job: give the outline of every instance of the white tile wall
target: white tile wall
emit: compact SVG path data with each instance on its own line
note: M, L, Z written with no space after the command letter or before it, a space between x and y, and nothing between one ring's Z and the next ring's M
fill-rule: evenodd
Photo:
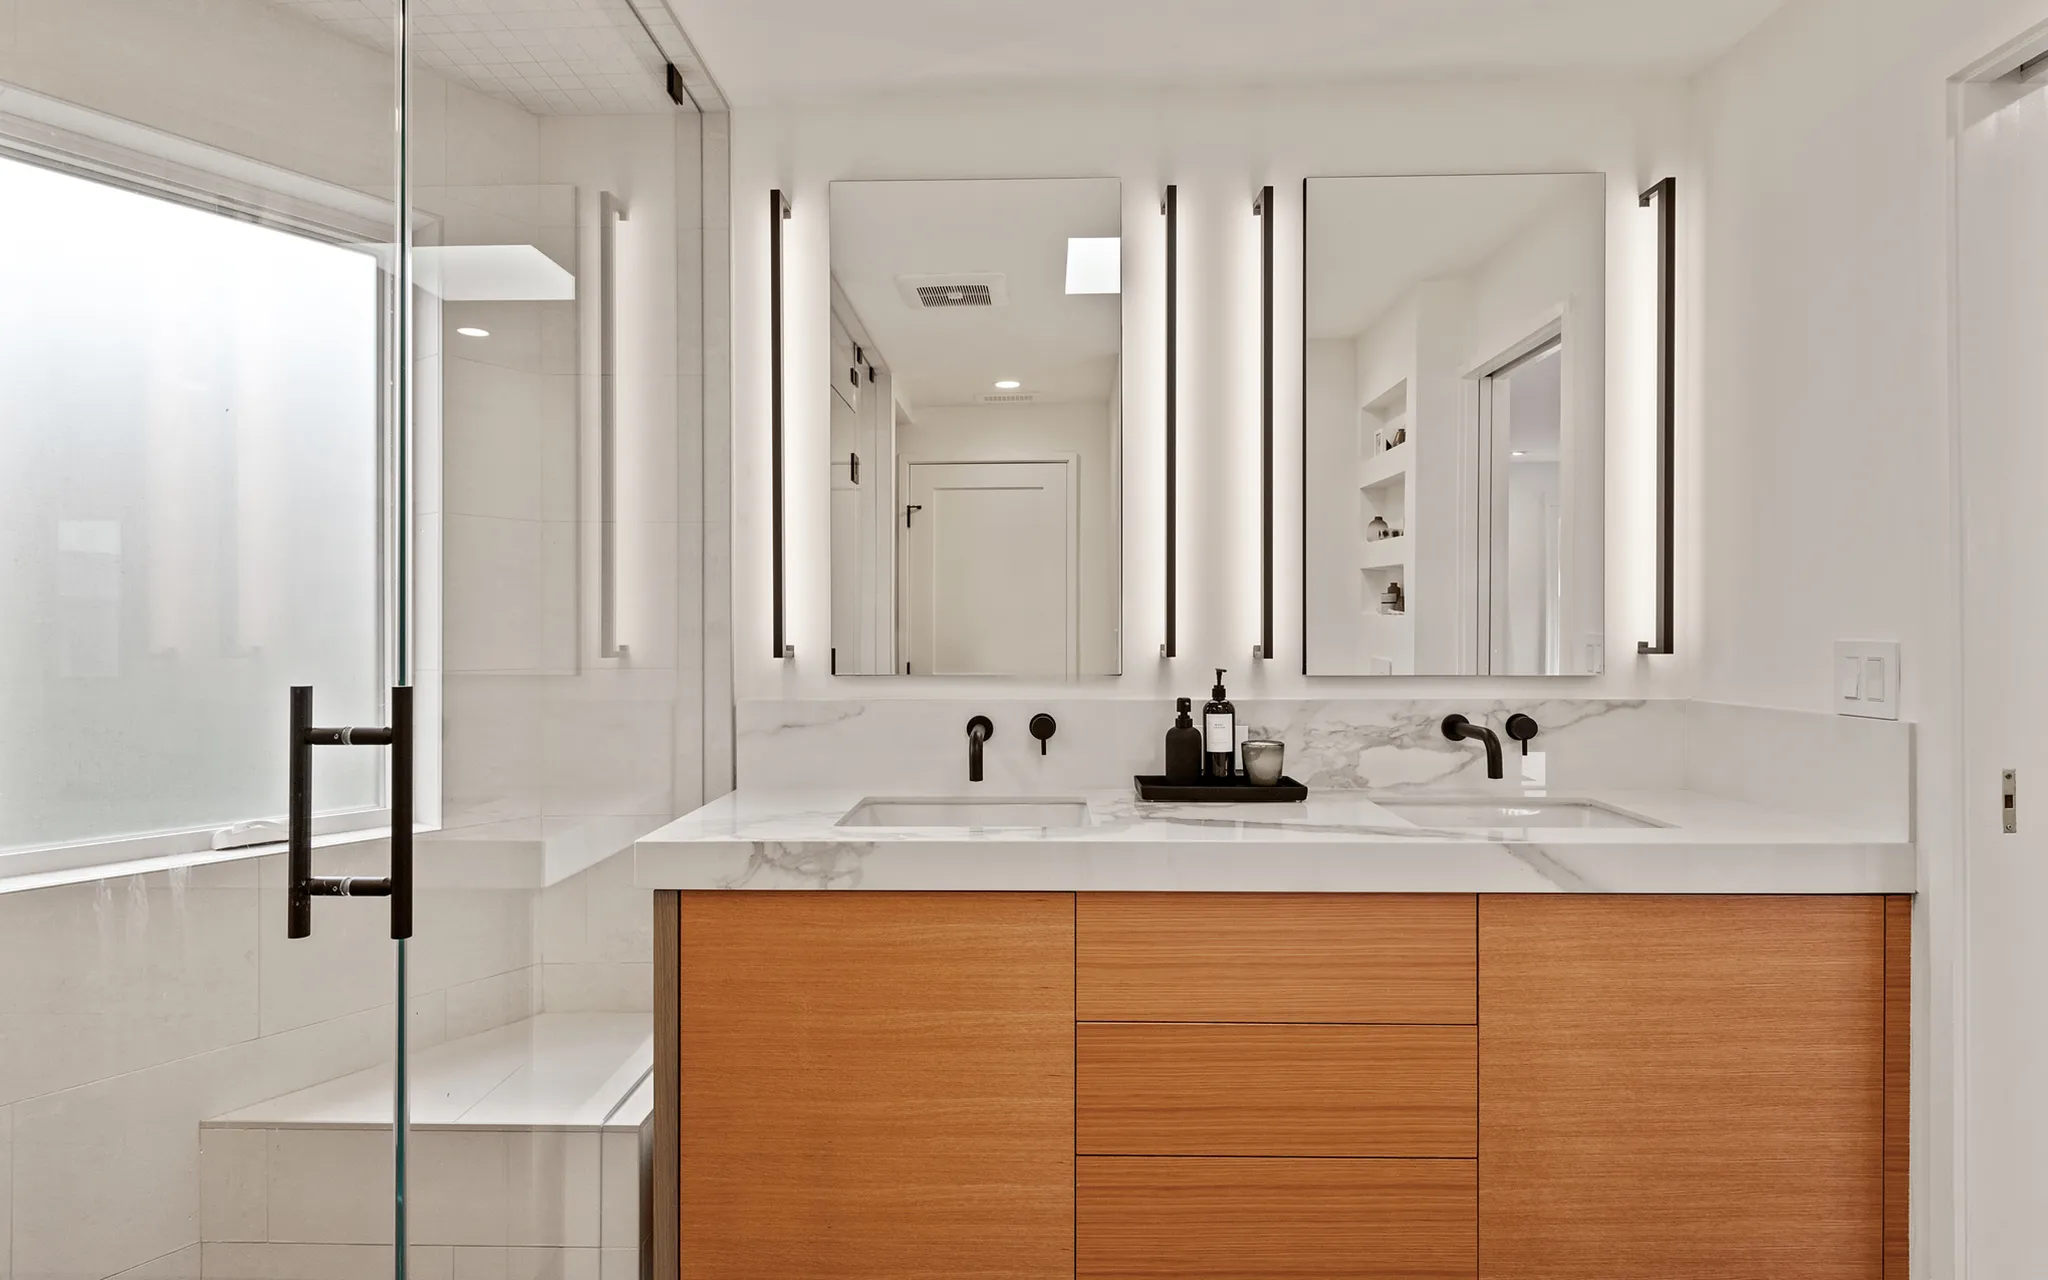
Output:
M478 672L528 673L543 669L541 633L549 579L543 557L543 524L533 521L450 514L443 518L446 577L444 589L444 659L451 673Z
M33 895L33 910L15 898L0 898L0 972L8 976L0 1001L0 1103L21 1100L217 1048L256 1035L257 923L252 874L244 868L203 868L178 878L165 875L65 886Z
M732 352L730 216L731 117L721 111L700 117L702 186L701 293L703 376L701 517L704 525L702 595L702 685L703 801L725 794L734 786L732 599Z
M436 1274L459 1276L598 1276L600 1243L616 1252L637 1250L639 1196L637 1135L591 1131L427 1130L414 1132L408 1169L409 1229L414 1246L450 1250L428 1259ZM392 1147L389 1134L371 1129L206 1129L201 1177L208 1197L202 1223L207 1276L233 1276L273 1258L310 1266L354 1265L364 1255L321 1252L320 1247L360 1249L390 1241ZM606 1143L633 1159L605 1162ZM249 1249L215 1251L224 1245L247 1245ZM278 1246L291 1246L303 1252L279 1254Z
M641 1143L639 1133L608 1132L602 1135L600 1220L599 1227L600 1244L605 1248L607 1265L618 1260L613 1256L622 1251L633 1252L636 1258L640 1237L639 1191L640 1187Z
M260 1241L268 1239L268 1159L269 1133L263 1129L202 1129L200 1141L200 1235L203 1240L227 1242Z
M549 1010L630 1012L650 1009L652 1000L652 964L595 962L580 964L550 964L543 966L544 1004Z
M598 1011L638 1011L652 1008L652 908L648 893L633 886L631 853L626 851L542 891L539 902L542 1000L549 1012Z
M409 1185L417 1213L413 1223L414 1239L420 1243L474 1246L503 1246L510 1239L511 1221L508 1192L513 1175L510 1150L511 1135L501 1131L421 1131L414 1134Z
M0 1280L12 1280L12 1181L13 1159L12 1128L12 1107L0 1106L0 1206L5 1206L9 1212L0 1212Z
M381 903L322 901L311 940L284 941L282 891L257 886L282 875L272 859L0 896L0 970L19 977L0 989L0 1064L0 1275L102 1277L158 1260L174 1272L204 1222L223 1239L275 1231L321 1239L313 1224L258 1222L257 1205L289 1204L298 1185L366 1221L388 1219L389 1138L372 1134L343 1170L327 1156L294 1164L291 1142L253 1150L233 1131L213 1130L202 1162L201 1119L390 1059L392 948ZM411 1009L417 1046L530 1016L539 998L534 890L425 887L420 894Z
M203 1275L210 1280L386 1280L392 1273L392 1251L389 1245L322 1245L251 1243L210 1243L203 1246ZM417 1274L424 1280L440 1280L447 1275L447 1256L428 1249L415 1248L409 1252L409 1261L414 1265L426 1264Z
M453 984L445 992L445 1039L456 1039L529 1017L540 1011L540 993L537 983L537 966L528 966L474 981Z
M202 1253L200 1245L194 1243L119 1273L115 1280L200 1280L202 1272Z

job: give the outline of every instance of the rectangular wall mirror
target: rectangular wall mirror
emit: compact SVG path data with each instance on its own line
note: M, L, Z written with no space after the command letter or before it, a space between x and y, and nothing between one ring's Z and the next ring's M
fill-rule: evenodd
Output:
M1592 675L1604 666L1605 178L1597 173L1481 176L1313 178L1304 190L1304 670L1311 675Z
M1121 189L1114 179L837 182L830 193L831 326L829 367L816 371L831 412L832 670L839 675L1011 676L1054 679L1117 674L1121 668L1121 360L1122 346Z

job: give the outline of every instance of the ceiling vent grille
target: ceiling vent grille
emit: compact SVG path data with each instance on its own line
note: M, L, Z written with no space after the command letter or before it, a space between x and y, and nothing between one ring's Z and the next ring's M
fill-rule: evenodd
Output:
M1034 403L1037 398L1035 393L1021 391L984 393L978 396L979 403L990 405L1004 405Z
M921 304L926 309L948 307L988 307L994 305L987 285L973 284L957 286L921 286L916 290Z
M1006 277L1000 273L955 273L946 275L903 275L895 278L899 294L905 304L915 310L939 309L1005 307L1009 304Z

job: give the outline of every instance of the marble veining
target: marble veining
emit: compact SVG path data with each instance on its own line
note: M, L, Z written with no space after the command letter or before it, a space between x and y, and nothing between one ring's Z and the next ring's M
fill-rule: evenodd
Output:
M859 785L924 790L964 783L964 724L971 714L987 714L997 729L986 750L988 787L1038 793L1050 788L1097 787L1163 768L1163 734L1172 721L1171 702L1075 698L1025 701L981 700L754 701L740 704L736 719L739 785L795 788ZM1289 700L1236 698L1240 724L1287 744L1287 773L1315 788L1382 791L1484 785L1484 761L1476 747L1443 739L1440 722L1454 711L1499 730L1515 711L1531 713L1543 727L1527 759L1516 753L1518 780L1540 784L1670 788L1683 786L1686 703L1666 700L1566 699ZM1025 728L1038 711L1054 714L1061 728L1043 756Z
M635 880L644 887L679 889L1086 891L1867 893L1912 891L1915 865L1911 844L1867 839L1850 829L1689 791L1576 790L1568 797L1605 804L1665 825L1649 828L1440 828L1411 823L1380 807L1373 792L1321 790L1301 804L1204 806L1140 803L1128 789L1086 791L1089 825L1069 828L860 828L856 839L836 823L870 793L852 789L793 791L744 788L638 842ZM1497 789L1474 799L1503 799Z
M1465 783L1484 783L1484 757L1473 744L1445 739L1440 725L1453 706L1444 702L1351 702L1250 703L1247 721L1254 737L1271 737L1288 744L1288 774L1314 789L1430 790ZM1603 717L1646 717L1647 701L1548 700L1539 702L1476 702L1455 707L1478 723L1499 727L1516 711L1532 715L1543 728L1535 748L1549 761L1596 745L1573 740L1572 729Z

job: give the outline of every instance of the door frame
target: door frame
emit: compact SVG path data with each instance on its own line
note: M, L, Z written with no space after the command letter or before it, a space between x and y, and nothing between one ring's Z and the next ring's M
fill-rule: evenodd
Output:
M1080 659L1080 547L1079 474L1081 461L1079 452L1050 450L1025 454L990 457L969 457L902 454L898 459L897 509L912 492L911 475L916 466L965 465L1063 465L1067 490L1067 582L1066 679L1078 678ZM898 524L896 544L896 655L907 663L913 648L908 611L908 585L911 580L907 527Z
M1953 852L1946 858L1921 857L1915 918L1912 1039L1912 1260L1915 1273L1967 1275L1973 1226L1969 1211L1971 1106L1971 869L2000 837L1980 834L1986 790L1980 762L1972 733L1988 716L1972 715L1969 665L1973 601L1997 596L2000 585L1972 581L1968 553L1973 523L1964 466L1967 431L1963 398L1962 136L1974 121L1973 111L1987 89L2048 55L2048 23L2037 23L1986 53L1958 48L1945 89L1946 126L1942 179L1946 436L1948 473L1944 496L1950 507L1945 552L1951 579L1942 597L1950 623L1939 635L1948 661L1931 684L1939 687L1933 710L1915 728L1924 762L1916 768L1915 836L1922 849L1945 847ZM2035 92L2048 91L2037 71Z
M1470 553L1459 555L1461 631L1467 641L1468 674L1491 675L1503 661L1499 616L1505 611L1506 577L1494 571L1499 538L1494 525L1506 516L1508 457L1496 435L1496 380L1555 346L1561 363L1567 359L1570 340L1570 305L1565 303L1545 310L1520 338L1490 355L1470 361L1461 372L1461 430L1459 438L1459 542ZM1570 386L1560 373L1560 508L1563 504L1564 442L1570 437ZM1568 535L1559 527L1560 561Z

